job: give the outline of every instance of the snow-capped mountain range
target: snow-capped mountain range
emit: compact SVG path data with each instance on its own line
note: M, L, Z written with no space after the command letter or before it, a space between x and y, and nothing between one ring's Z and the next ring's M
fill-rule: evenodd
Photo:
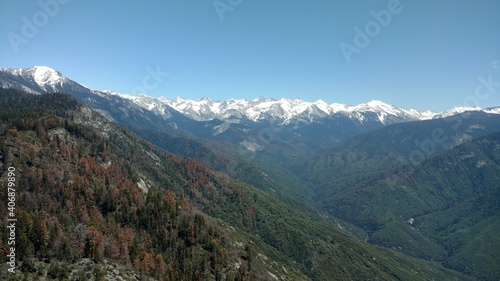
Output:
M35 93L60 91L64 91L68 89L83 88L94 95L109 98L117 97L129 101L143 109L165 118L170 118L172 109L195 121L207 121L217 119L229 122L236 122L242 119L253 121L273 120L281 124L298 123L310 123L329 116L340 115L353 119L357 119L361 123L365 122L368 116L376 116L379 122L385 125L402 122L446 117L467 111L477 111L481 110L490 113L500 114L500 108L486 109L463 107L456 108L443 112L421 111L401 108L376 100L357 105L350 105L334 103L329 104L321 100L311 102L298 99L270 99L261 97L252 100L240 99L231 99L223 101L212 100L208 98L204 98L197 100L191 100L180 97L170 99L162 97L156 98L144 95L132 95L119 93L108 90L92 90L65 77L59 72L49 67L43 66L36 66L32 68L22 69L0 68L0 74L10 74L10 77L0 76L0 86L4 88L17 88Z
M365 118L362 113L371 112L375 112L382 123L387 122L386 117L390 115L402 117L413 120L421 120L433 118L436 113L432 112L419 112L415 110L408 110L399 108L376 100L363 104L352 106L337 103L329 104L321 100L310 102L299 99L270 99L261 97L252 100L240 99L231 99L224 101L215 101L208 98L204 98L197 100L190 100L179 97L172 100L161 98L159 100L194 120L205 121L213 119L219 119L223 120L245 118L253 121L266 120L277 120L286 123L301 121L302 122L313 122L319 119L336 114L341 114L362 120ZM140 100L144 97L136 96L136 100Z

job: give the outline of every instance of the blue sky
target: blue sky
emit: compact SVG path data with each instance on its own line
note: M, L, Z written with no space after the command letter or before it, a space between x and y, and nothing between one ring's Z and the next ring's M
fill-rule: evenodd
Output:
M45 65L56 69L69 78L95 89L109 89L125 93L145 90L149 96L173 98L180 96L194 99L205 97L220 100L231 98L300 98L311 101L321 99L327 102L357 104L377 99L406 108L442 110L457 106L477 104L482 107L500 106L500 0L445 0L441 1L381 0L338 1L334 0L215 0L86 1L68 0L16 1L0 0L0 66L17 68Z

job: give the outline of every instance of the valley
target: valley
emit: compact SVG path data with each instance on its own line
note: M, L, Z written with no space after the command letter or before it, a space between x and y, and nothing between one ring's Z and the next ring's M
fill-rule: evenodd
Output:
M152 98L89 89L49 68L37 67L30 69L1 69L2 170L5 177L6 167L13 166L23 174L19 194L20 216L28 223L17 233L23 240L19 256L21 263L36 269L23 271L27 275L42 271L35 266L40 261L59 261L72 264L84 259L94 259L97 267L104 259L116 262L152 278L171 280L366 280L498 280L500 276L500 241L497 234L500 227L500 109L459 108L444 112L421 112L374 101L355 106L282 99L229 100L225 101ZM79 241L75 231L83 232ZM3 226L2 237L9 235ZM46 239L37 239L41 231Z

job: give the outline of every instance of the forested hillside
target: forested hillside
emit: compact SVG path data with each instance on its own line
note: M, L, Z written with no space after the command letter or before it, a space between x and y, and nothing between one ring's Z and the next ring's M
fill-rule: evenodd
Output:
M111 261L146 276L159 280L338 280L363 279L396 280L447 279L474 280L464 275L447 269L438 264L412 258L397 252L369 245L340 230L339 221L296 205L287 204L276 197L207 168L196 160L167 154L138 138L128 130L117 127L95 112L77 102L69 96L61 94L32 95L12 90L3 90L0 94L0 120L2 185L0 195L7 199L9 168L15 175L16 258L18 275L8 275L5 262L2 274L3 278L24 279L28 276L45 275L53 279L66 278L77 280L86 274L104 278L101 270ZM2 252L9 254L7 219L8 203L3 199L0 204ZM89 258L93 263L94 271L88 271L74 266ZM70 273L60 268L75 268Z
M398 125L352 139L343 147L317 158L309 171L316 171L318 178L322 176L332 178L332 182L322 181L325 186L318 190L318 203L332 214L361 228L367 233L369 242L389 248L396 249L410 255L440 262L448 267L470 274L484 280L498 280L500 276L500 240L496 234L500 228L500 133L486 133L497 130L499 125L497 116L475 114L462 121L462 130L450 130L441 136L449 138L434 149L440 152L420 162L400 166L397 159L406 153L411 154L411 145L404 145L418 138L410 134L423 135L432 132L433 127L419 131L412 127L424 129L426 124L412 124ZM396 133L398 137L383 138L384 133ZM442 121L433 121L442 125Z
M158 280L220 280L224 275L227 280L245 280L258 277L265 279L271 276L269 272L279 273L258 259L250 241L222 222L214 219L199 211L184 192L193 187L175 169L179 159L165 155L130 134L111 125L69 96L58 94L51 94L40 96L28 95L14 91L3 91L0 97L1 141L2 170L5 179L9 167L14 167L16 178L16 251L19 270L27 273L39 270L38 261L52 262L61 261L66 266L83 258L93 259L98 264L108 258ZM287 273L277 266L280 274L292 279L304 279L305 277L289 268ZM2 218L6 218L7 202L3 199L0 204ZM2 180L1 198L7 198L7 181ZM7 227L2 227L2 240L6 242L9 235ZM69 277L67 272L48 269L57 273L58 277ZM2 243L2 250L5 254L8 250L7 245ZM91 127L99 128L100 133Z

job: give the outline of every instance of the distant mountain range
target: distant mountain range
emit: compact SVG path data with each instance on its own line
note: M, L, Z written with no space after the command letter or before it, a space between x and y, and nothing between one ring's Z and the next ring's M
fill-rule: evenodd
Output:
M224 101L220 101L204 98L197 100L191 100L180 97L170 99L162 97L156 98L145 95L132 95L119 93L109 90L93 90L67 78L57 71L49 67L43 66L35 66L31 68L20 69L0 68L0 87L5 88L14 88L33 93L52 92L71 92L79 91L110 99L121 99L129 101L141 108L167 119L172 118L172 109L193 120L200 121L208 121L216 119L229 122L237 122L242 120L255 122L266 121L272 121L280 125L297 124L305 125L316 122L329 117L340 116L355 120L357 123L364 124L375 122L385 125L410 121L431 119L445 117L466 111L483 111L500 114L500 108L485 109L464 107L452 109L444 112L420 111L413 109L405 109L376 100L357 105L351 105L334 103L328 104L321 100L310 102L299 99L270 99L262 97L251 100L241 99L231 99ZM92 103L92 95L88 95L87 102Z
M240 99L231 99L224 101L217 101L206 98L195 100L184 99L180 97L170 100L165 98L153 99L149 97L141 95L129 96L131 95L120 95L121 97L129 99L148 108L154 109L158 104L165 104L173 108L187 116L195 120L202 121L207 121L215 119L225 120L246 119L256 122L264 120L271 120L276 121L281 124L300 123L311 123L326 117L341 114L351 118L356 119L362 122L366 120L367 114L375 113L378 119L381 123L386 124L410 120L423 120L432 118L438 114L430 111L422 112L410 109L410 110L400 108L375 100L355 106L343 104L328 104L321 100L310 102L299 99L272 99L261 97L252 100Z

